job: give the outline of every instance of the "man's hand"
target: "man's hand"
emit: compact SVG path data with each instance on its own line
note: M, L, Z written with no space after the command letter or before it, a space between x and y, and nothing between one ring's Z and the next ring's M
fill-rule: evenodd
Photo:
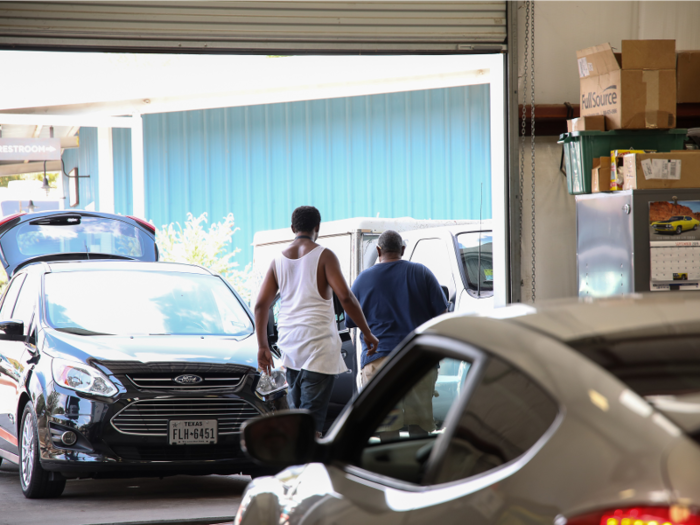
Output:
M364 338L364 341L368 348L367 353L370 356L374 355L377 352L379 340L370 332L366 333L368 334L363 334Z
M258 352L258 369L270 375L273 365L273 361L271 352L268 346L260 346Z

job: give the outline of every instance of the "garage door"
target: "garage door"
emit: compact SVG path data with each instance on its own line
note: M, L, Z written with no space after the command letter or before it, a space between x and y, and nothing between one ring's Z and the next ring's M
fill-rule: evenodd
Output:
M217 53L222 52L339 52L343 53L402 52L476 52L503 51L506 38L506 1L476 2L257 2L0 2L0 49L43 49Z

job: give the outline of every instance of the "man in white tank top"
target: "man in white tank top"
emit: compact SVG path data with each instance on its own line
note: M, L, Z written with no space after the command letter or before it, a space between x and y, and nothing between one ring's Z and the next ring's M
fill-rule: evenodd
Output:
M272 359L267 338L268 311L279 291L280 307L278 318L279 346L282 353L289 388L287 397L290 407L309 410L314 418L319 435L324 424L335 376L347 370L341 354L341 342L335 319L332 296L334 292L363 335L370 355L377 351L378 340L370 331L359 303L347 284L341 272L339 261L333 252L317 244L321 218L318 210L311 206L302 206L295 209L292 215L292 229L296 238L272 263L263 281L254 310L258 343L258 367L270 374Z

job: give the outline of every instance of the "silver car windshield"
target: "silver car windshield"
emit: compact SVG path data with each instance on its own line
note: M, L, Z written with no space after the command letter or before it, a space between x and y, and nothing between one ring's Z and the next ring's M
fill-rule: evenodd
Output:
M254 331L251 320L237 298L221 279L214 276L172 272L97 270L45 274L45 304L49 324L59 330L82 335L120 335L153 334L247 336Z

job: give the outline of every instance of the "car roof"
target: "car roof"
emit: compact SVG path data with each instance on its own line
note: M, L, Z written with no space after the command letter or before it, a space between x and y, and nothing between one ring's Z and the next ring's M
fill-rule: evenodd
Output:
M694 294L678 292L638 294L597 300L563 300L534 305L515 304L480 315L456 313L442 315L422 325L416 330L416 334L433 334L460 340L505 359L527 373L560 399L567 399L570 393L567 384L578 381L584 368L597 377L590 366L602 371L597 365L574 349L577 345L612 343L636 339L700 334L700 298L694 298Z
M652 337L680 336L700 333L700 296L691 292L648 292L604 298L576 298L545 302L537 305L514 304L483 315L490 317L503 319L510 323L529 328L569 344L574 344L593 339L600 343Z
M480 222L476 220L422 220L409 217L397 218L385 218L358 217L333 221L321 222L319 233L321 237L332 235L338 235L360 231L370 233L380 233L389 229L401 232L433 227L461 225L470 225L472 228ZM255 232L253 246L284 242L291 242L295 237L290 227L280 229ZM486 229L490 229L490 222ZM484 225L488 222L484 220Z
M33 264L27 268L43 265L48 268L51 273L78 272L83 271L126 271L157 272L186 273L204 275L217 275L207 269L200 266L182 263L168 262L147 262L112 260L100 260L94 261L80 260L78 261L63 261L41 262Z
M458 224L448 225L449 226L423 227L418 229L401 232L403 238L408 239L417 234L423 237L432 234L439 234L445 232L452 233L456 235L462 233L475 233L479 232L486 233L490 233L492 229L492 219L485 219L481 221L477 220L462 221Z

